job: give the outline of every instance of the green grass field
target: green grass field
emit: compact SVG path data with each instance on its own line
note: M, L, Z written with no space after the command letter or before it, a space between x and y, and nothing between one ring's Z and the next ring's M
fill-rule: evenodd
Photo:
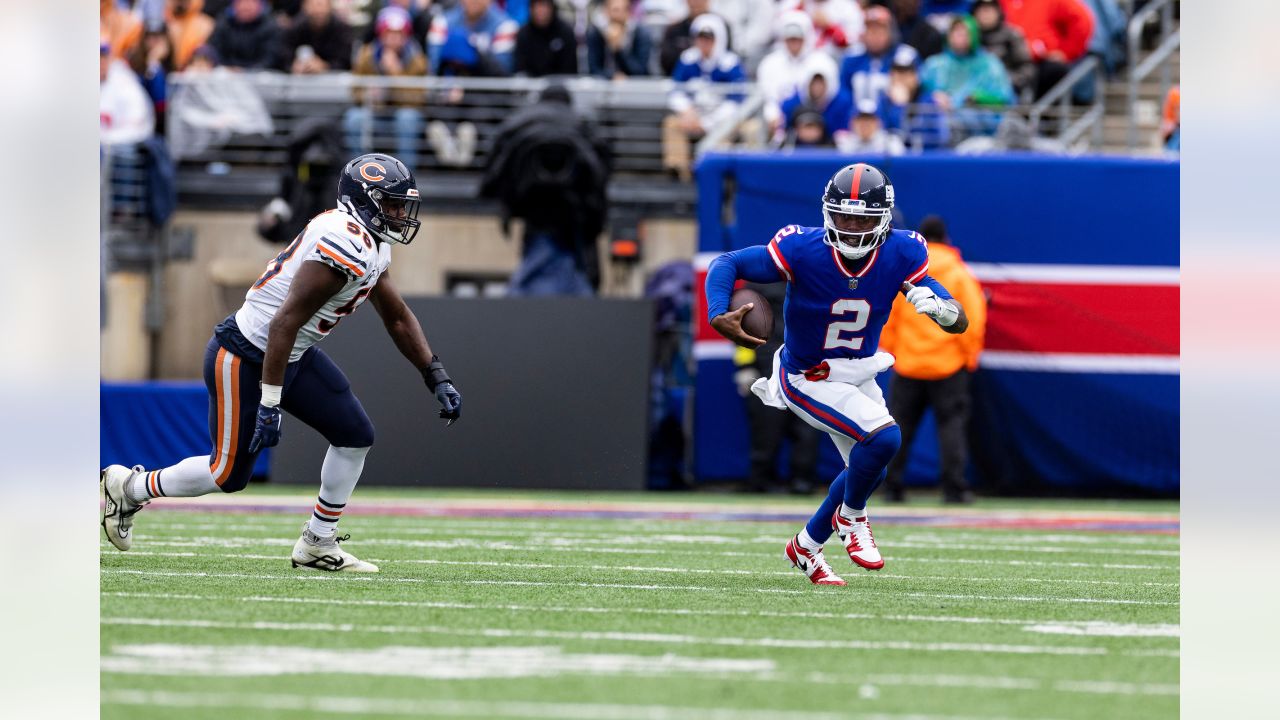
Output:
M923 526L897 508L871 508L886 565L878 574L854 569L833 538L827 556L849 587L815 588L782 561L782 545L799 527L794 521L682 520L661 515L621 519L552 513L546 517L487 517L487 509L520 505L580 509L602 502L614 509L801 513L817 500L565 494L390 493L358 491L342 525L351 551L382 566L378 575L353 576L292 570L287 557L313 497L250 489L233 500L267 505L245 513L222 497L154 505L137 516L134 550L121 554L103 541L101 554L103 718L240 718L391 717L664 719L893 717L1050 718L1173 718L1178 712L1179 559L1177 534L1081 531L1046 521L1061 516L1169 517L1176 524L1176 503L992 503L968 512L910 508L942 519ZM975 512L1028 520L1022 529L988 529ZM408 508L440 516L393 515ZM1045 520L1047 529L1024 529Z

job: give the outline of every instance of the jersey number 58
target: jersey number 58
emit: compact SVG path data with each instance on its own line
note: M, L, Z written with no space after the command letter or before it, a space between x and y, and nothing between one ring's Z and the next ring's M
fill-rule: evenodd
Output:
M823 349L844 348L858 350L863 347L864 337L845 337L844 334L860 332L866 328L871 314L871 306L865 299L843 299L834 303L831 311L833 315L842 316L852 313L853 317L851 320L836 321L829 324Z

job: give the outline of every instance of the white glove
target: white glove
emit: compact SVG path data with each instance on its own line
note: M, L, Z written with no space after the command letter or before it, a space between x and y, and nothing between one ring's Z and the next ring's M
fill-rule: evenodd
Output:
M937 296L931 288L924 286L917 286L906 293L906 299L912 303L917 313L927 315L933 319L940 325L946 327L952 325L958 320L959 312L952 303Z

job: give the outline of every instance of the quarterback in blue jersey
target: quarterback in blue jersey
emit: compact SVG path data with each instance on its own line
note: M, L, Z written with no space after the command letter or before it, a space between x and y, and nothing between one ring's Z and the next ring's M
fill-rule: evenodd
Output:
M901 434L886 406L875 376L892 365L893 356L877 351L880 333L898 292L903 292L919 313L926 314L948 333L963 333L969 325L964 310L930 274L926 241L915 232L890 229L895 192L886 174L862 162L841 169L827 183L822 200L824 227L785 226L766 244L723 254L711 264L705 284L711 327L740 346L757 347L765 341L748 335L740 324L751 303L729 312L730 296L736 280L788 283L784 308L784 344L775 357L773 377L758 381L751 390L767 404L794 412L811 425L830 434L847 465L832 483L827 497L803 530L786 543L785 556L815 584L845 585L824 559L822 545L835 532L855 565L872 571L884 567L866 511L867 500L884 478L888 466L901 444Z

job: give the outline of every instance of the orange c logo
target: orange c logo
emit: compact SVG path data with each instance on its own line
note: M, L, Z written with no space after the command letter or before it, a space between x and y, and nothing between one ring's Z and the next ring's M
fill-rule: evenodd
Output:
M375 162L367 162L359 168L360 174L367 180L371 182L376 182L385 179L386 168L380 164ZM381 173L371 173L369 168L375 168Z

